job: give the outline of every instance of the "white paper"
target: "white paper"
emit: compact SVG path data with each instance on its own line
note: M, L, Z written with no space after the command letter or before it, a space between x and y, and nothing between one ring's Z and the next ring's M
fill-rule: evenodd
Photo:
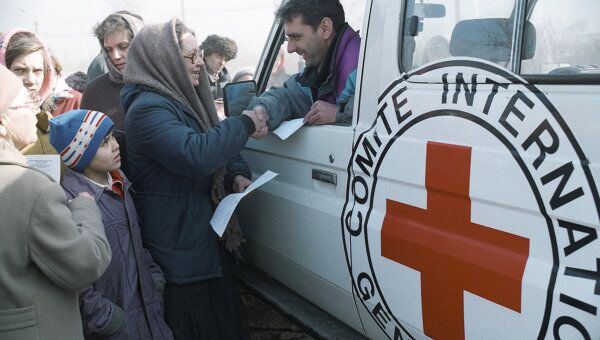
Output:
M280 139L284 140L286 139L294 133L304 125L303 118L297 118L299 119L295 119L287 121L282 122L278 128L273 131L273 133L277 135Z
M58 184L60 181L60 169L61 161L59 155L26 155L27 161L30 166L39 170L47 174L54 179Z
M223 199L217 207L210 222L215 232L220 236L222 236L231 217L234 211L241 200L245 196L255 189L269 181L278 175L277 173L267 170L249 186L241 193L236 193L230 194Z

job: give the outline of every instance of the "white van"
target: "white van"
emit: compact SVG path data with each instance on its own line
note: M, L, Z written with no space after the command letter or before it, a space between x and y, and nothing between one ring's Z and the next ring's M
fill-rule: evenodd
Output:
M239 215L247 239L246 256L254 265L367 337L377 339L600 339L600 200L597 182L600 178L600 2L596 0L563 1L559 0L369 0L364 3L361 50L352 125L304 127L284 142L272 134L261 140L250 140L243 155L257 175L270 169L280 175L241 205ZM283 38L282 26L275 23L256 75L259 93L265 90ZM357 9L357 1L343 3L347 11Z

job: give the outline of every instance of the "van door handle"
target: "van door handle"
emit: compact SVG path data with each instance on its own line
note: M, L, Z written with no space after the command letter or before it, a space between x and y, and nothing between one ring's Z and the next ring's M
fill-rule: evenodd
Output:
M333 185L337 185L337 175L334 173L327 171L315 169L312 169L312 179L322 181L333 184Z

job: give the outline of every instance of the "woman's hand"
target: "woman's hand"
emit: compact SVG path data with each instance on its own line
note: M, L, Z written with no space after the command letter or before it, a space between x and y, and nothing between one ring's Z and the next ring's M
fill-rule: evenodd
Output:
M232 188L234 192L239 193L243 192L252 182L252 181L241 175L238 175L234 177L233 181Z

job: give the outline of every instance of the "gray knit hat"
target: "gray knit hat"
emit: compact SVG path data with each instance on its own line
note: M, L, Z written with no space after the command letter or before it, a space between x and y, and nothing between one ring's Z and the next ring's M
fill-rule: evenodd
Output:
M0 64L0 114L5 113L9 106L16 97L23 87L24 89L22 81L3 65Z

